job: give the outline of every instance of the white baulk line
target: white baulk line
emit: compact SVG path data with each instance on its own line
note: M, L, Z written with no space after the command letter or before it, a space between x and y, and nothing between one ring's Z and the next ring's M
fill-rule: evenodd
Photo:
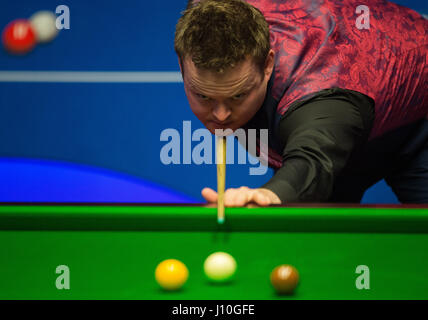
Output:
M101 72L97 71L93 72L67 71L0 71L0 82L52 82L59 83L63 82L86 83L182 83L182 77L180 72L109 72L111 71Z

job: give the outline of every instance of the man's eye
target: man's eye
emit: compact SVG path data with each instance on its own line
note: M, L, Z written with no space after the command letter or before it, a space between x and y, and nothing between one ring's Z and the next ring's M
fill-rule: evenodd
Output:
M235 100L239 100L243 99L246 95L246 93L240 93L242 94L238 94L232 97L234 98L231 99Z
M206 96L201 94L196 94L197 97L202 100L208 100L210 99Z

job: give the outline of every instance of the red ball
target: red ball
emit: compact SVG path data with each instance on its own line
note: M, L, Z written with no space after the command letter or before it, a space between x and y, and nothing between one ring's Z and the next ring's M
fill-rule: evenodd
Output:
M6 26L3 32L2 37L3 45L7 51L13 54L23 54L27 53L33 49L36 43L36 35L29 21L23 19L19 19L13 21Z

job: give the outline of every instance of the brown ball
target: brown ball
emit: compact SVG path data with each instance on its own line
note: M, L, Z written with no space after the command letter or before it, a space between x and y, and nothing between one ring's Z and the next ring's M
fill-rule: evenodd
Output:
M276 267L272 272L270 276L271 283L278 294L292 294L297 286L299 281L299 275L297 270L294 266L284 264Z

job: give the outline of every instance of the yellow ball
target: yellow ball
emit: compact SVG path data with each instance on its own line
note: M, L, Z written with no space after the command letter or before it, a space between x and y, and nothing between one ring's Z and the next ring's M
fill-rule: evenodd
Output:
M187 268L184 263L178 260L174 259L168 259L159 263L155 271L155 278L158 283L163 289L168 290L177 290L181 288L187 280L189 273Z

